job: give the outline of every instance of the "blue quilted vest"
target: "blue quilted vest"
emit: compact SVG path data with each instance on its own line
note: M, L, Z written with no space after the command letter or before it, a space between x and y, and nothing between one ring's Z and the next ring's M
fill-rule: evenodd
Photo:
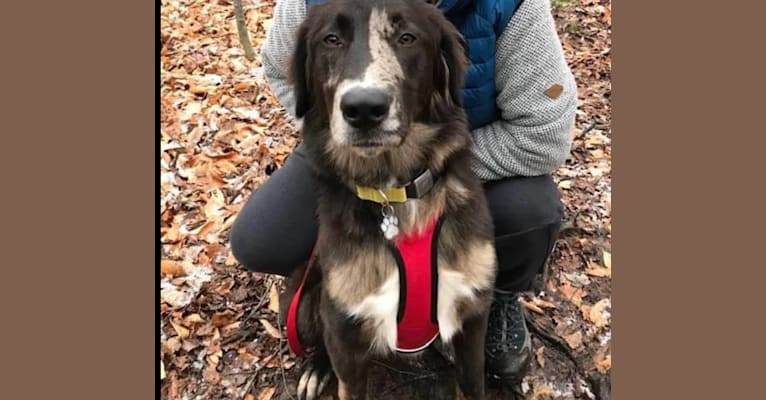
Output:
M498 110L496 105L495 68L495 46L498 38L505 29L510 19L523 0L442 0L438 7L450 21L454 24L467 40L469 51L469 66L466 74L465 87L463 93L465 107L471 129L477 128L498 120ZM326 0L306 0L307 5L320 3Z

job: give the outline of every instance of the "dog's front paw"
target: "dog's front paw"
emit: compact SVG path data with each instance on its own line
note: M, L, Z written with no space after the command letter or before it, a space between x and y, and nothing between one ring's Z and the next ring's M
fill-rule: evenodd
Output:
M331 367L329 361L321 357L311 359L307 362L298 384L297 393L298 400L317 400L334 375Z

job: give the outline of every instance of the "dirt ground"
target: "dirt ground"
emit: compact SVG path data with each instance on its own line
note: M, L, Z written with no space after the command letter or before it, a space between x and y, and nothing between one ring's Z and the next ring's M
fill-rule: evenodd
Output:
M263 79L259 58L248 62L239 44L231 0L162 0L161 17L161 245L161 367L164 373L161 387L162 399L234 399L261 400L290 398L301 363L288 349L275 314L280 279L244 271L230 253L227 236L235 215L251 192L279 168L298 141L297 134ZM554 174L566 206L566 219L551 261L549 278L541 291L524 297L535 355L529 374L517 389L491 392L492 399L609 399L611 358L611 60L611 4L609 0L553 0L554 12L567 59L575 74L579 91L577 126L571 158ZM387 363L378 366L376 399L443 398L449 390L450 367L434 355L422 368L407 369ZM271 22L274 0L244 0L244 6L251 39L257 51Z

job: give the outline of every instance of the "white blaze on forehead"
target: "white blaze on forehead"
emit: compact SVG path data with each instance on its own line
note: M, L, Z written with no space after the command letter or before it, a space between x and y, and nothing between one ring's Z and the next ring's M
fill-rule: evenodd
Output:
M378 8L373 8L368 21L368 47L370 54L370 60L361 78L344 80L337 86L333 101L332 115L330 125L332 138L336 143L343 144L347 143L350 128L343 118L340 108L341 98L351 89L368 88L381 90L389 94L393 98L388 115L381 126L384 131L394 131L400 127L399 113L401 108L395 92L403 76L402 69L395 52L388 41L389 36L393 34L394 28L390 22L388 15L385 11Z
M371 58L370 63L364 74L363 81L383 86L390 86L394 85L400 81L403 75L401 66L395 53L388 41L389 36L393 34L394 28L391 24L386 12L377 8L373 8L370 15L369 24L369 49Z

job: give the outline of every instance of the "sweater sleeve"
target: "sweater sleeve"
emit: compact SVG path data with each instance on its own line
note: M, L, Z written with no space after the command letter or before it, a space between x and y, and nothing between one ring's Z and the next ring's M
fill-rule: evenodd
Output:
M497 105L500 111L500 119L473 131L475 145L473 169L482 180L495 180L512 176L532 176L550 174L567 159L570 153L577 98L577 86L566 62L551 12L549 0L524 0L496 44L496 69ZM559 92L556 85L560 85L564 89Z
M275 6L273 20L261 50L261 59L265 77L272 91L291 117L295 115L295 102L293 90L286 77L287 67L295 45L295 35L306 14L305 0L278 0Z

